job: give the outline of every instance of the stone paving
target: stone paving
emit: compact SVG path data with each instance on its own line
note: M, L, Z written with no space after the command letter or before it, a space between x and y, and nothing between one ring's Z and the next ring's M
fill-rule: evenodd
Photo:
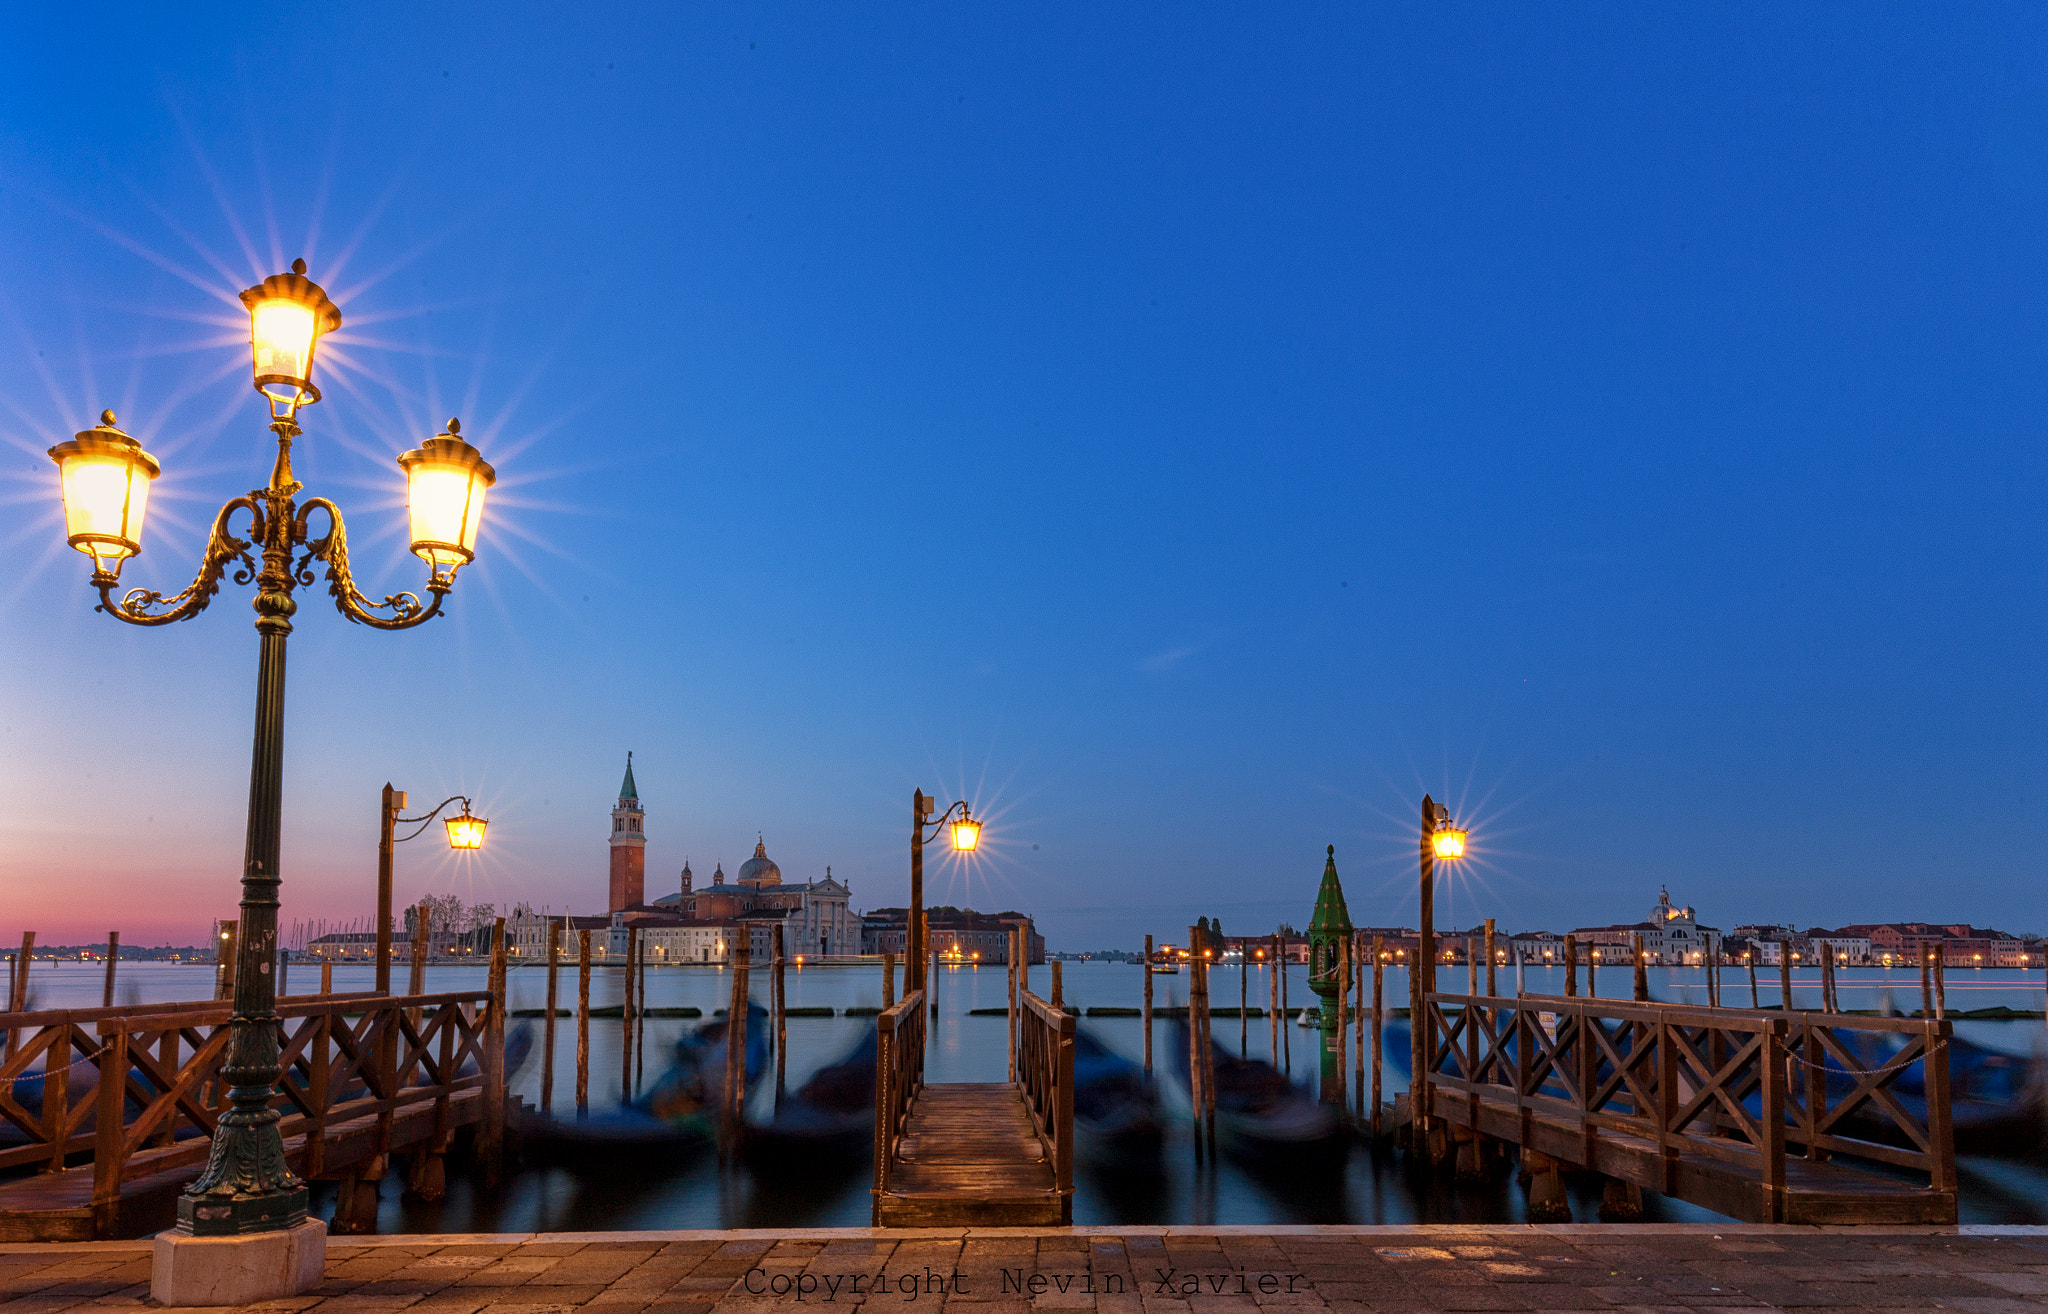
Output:
M568 1314L795 1314L802 1306L876 1304L913 1314L996 1314L1093 1310L1105 1314L1254 1314L1265 1305L1344 1314L1426 1310L1837 1309L1952 1309L1984 1314L2048 1310L2048 1228L1909 1229L1640 1225L1636 1226L962 1229L878 1232L861 1229L770 1232L694 1232L331 1239L324 1285L303 1296L247 1309L325 1314ZM0 1314L78 1314L148 1304L149 1243L0 1246Z

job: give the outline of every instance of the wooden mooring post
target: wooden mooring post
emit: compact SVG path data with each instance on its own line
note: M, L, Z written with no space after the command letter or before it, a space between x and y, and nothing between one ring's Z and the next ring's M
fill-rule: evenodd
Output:
M1794 1011L1792 957L1788 939L1779 938L1779 954L1781 985L1781 1010L1787 1013Z
M1142 1023L1144 1035L1143 1050L1145 1075L1149 1080L1153 1069L1153 971L1154 937L1148 934L1145 938L1142 990ZM1015 1079L1014 1053L1015 1049L1015 1038L1013 1025L1012 1046L1013 1058L1011 1079Z
M1497 996L1495 933L1495 919L1490 917L1484 920L1484 930L1483 937L1486 966L1486 996L1491 997Z
M1633 999L1637 1002L1647 1002L1649 998L1647 971L1647 961L1642 937L1638 932L1631 936L1631 954L1633 962Z
M427 962L431 949L431 905L422 902L415 907L414 927L410 953L408 995L419 995L425 993L425 978Z
M1019 948L1023 931L1018 927L1013 926L1008 930L1005 954L1007 970L1008 1080L1013 1083L1019 1078L1017 1061L1019 1009L1018 984L1018 968ZM1146 1040L1146 1072L1150 1073L1150 1039L1149 1028ZM1149 1003L1149 974L1147 995Z
M1285 938L1281 937L1281 952L1276 959L1275 969L1278 974L1280 1022L1280 1034L1283 1070L1291 1074L1291 1028L1287 1023L1292 1020L1286 1015L1290 1012Z
M743 1132L746 1095L746 1072L748 984L752 929L745 923L739 923L735 934L731 998L727 1014L725 1082L721 1104L721 1149L729 1160L736 1154L739 1139Z
M215 1000L232 999L237 935L237 923L233 921L222 921L216 936L217 961L216 966ZM24 937L24 963L28 959L34 933L30 933ZM26 983L24 972L23 981L24 988Z
M548 929L547 948L546 1007L543 1031L542 1075L540 1107L543 1114L551 1114L555 1064L556 1016L558 1005L558 980L562 924L550 919Z
M501 1179L504 1163L504 1137L506 1102L504 1045L506 1012L507 960L505 938L506 918L494 918L489 964L489 993L484 1043L480 1066L484 1077L482 1122L477 1136L476 1148L487 1189L496 1186Z
M786 1069L785 930L780 922L771 927L772 951L771 999L773 1015L771 1022L771 1034L776 1056L775 1079L775 1100L778 1108L784 1097Z
M1748 984L1751 997L1751 1009L1760 1011L1760 1003L1754 949L1744 953L1744 960L1747 971Z
M636 959L638 948L638 928L629 926L626 930L625 962L621 984L621 1064L620 1101L626 1104L632 1097L632 1072L635 1008L634 996Z
M1281 1061L1281 997L1279 973L1282 965L1282 938L1277 934L1272 937L1273 950L1269 962L1269 977L1270 1061L1277 1066Z
M1933 947L1933 965L1935 1017L1939 1020L1946 1020L1945 995L1945 946L1937 943Z
M1240 1056L1248 1055L1248 956L1244 951L1241 941L1240 956Z
M579 947L575 1098L576 1111L579 1118L587 1116L589 1103L591 945L591 931L582 928L579 932Z
M637 1001L635 1029L635 1074L634 1087L635 1097L643 1084L646 1053L646 1028L648 1012L646 1004L646 992L648 967L646 942L643 936L640 948L635 995Z
M881 1009L885 1012L895 1004L894 988L895 966L893 953L885 951L882 955L882 998Z
M1354 930L1351 935L1354 983L1356 992L1355 1023L1356 1057L1352 1080L1358 1121L1363 1122L1366 1095L1365 1076L1367 1033L1366 976L1365 954L1368 942L1362 932Z
M1337 1111L1341 1116L1348 1102L1344 1097L1343 1086L1347 1069L1347 1053L1350 1024L1350 1002L1349 995L1352 978L1351 937L1347 936L1336 945L1337 958L1333 968L1337 990L1336 995L1337 1021L1335 1040L1337 1045L1335 1066L1336 1098Z
M1567 935L1563 942L1564 964L1565 972L1564 991L1566 998L1574 998L1578 996L1577 983L1577 955L1576 948L1577 942L1575 936Z
M1381 1129L1382 1077L1382 1056L1384 1016L1384 971L1385 957L1383 936L1375 935L1372 941L1372 999L1370 1085L1370 1126L1374 1136L1379 1135Z
M332 960L323 957L321 964L321 978L320 993L323 998L332 994Z
M108 945L104 979L102 1007L109 1008L113 1007L120 938L119 931L108 931ZM279 994L283 993L281 982Z

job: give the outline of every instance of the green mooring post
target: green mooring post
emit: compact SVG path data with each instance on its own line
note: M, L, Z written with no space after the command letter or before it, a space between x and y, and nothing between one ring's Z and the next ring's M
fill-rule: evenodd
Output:
M1320 1100L1342 1106L1344 1097L1344 1078L1339 1034L1340 1012L1335 999L1345 986L1338 973L1339 950L1350 940L1353 931L1330 845L1327 851L1326 863L1308 932L1310 987L1321 1001L1318 1009L1321 1035Z

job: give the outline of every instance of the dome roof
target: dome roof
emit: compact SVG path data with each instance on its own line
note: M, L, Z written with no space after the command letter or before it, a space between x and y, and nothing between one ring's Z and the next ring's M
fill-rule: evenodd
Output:
M739 883L757 886L780 884L781 879L779 866L766 856L764 842L758 842L754 856L742 864L737 872L736 879Z

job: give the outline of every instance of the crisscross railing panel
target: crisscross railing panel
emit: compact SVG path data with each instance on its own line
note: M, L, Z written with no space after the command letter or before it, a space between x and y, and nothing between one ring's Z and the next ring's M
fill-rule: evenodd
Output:
M0 1066L0 1119L28 1142L0 1150L0 1169L32 1164L61 1172L70 1156L91 1155L95 1210L111 1206L126 1175L141 1170L152 1172L203 1162L227 1095L220 1073L232 1031L228 1002L202 1002L0 1015L0 1028L21 1037ZM489 1041L484 1023L493 996L486 992L390 998L368 994L288 997L278 1002L276 1028L281 1073L273 1104L283 1115L278 1128L287 1141L341 1122L481 1087ZM409 1010L419 1010L422 1020L403 1072L377 1063L377 1040ZM447 1059L427 1052L444 1033L461 1038ZM292 1151L317 1167L321 1148L308 1144Z
M1046 1147L1061 1195L1070 1200L1073 1188L1073 1077L1076 1018L1027 990L1019 992L1017 1076L1033 1126Z
M926 1010L923 990L908 991L902 999L876 1016L877 1040L874 1167L875 1175L874 1194L878 1197L889 1190L891 1167L912 1106L924 1083Z
M1501 1115L1537 1113L1582 1136L1587 1163L1600 1136L1615 1135L1652 1143L1669 1163L1688 1153L1756 1168L1769 1189L1782 1192L1788 1144L1814 1159L1842 1153L1926 1172L1934 1189L1953 1190L1953 1146L1948 1116L1948 1022L1722 1009L1550 996L1507 998L1432 994L1425 998L1425 1117L1438 1110L1438 1092L1459 1096L1475 1126L1484 1107ZM1926 1080L1926 1112L1917 1113L1896 1089L1903 1074L1917 1069Z

